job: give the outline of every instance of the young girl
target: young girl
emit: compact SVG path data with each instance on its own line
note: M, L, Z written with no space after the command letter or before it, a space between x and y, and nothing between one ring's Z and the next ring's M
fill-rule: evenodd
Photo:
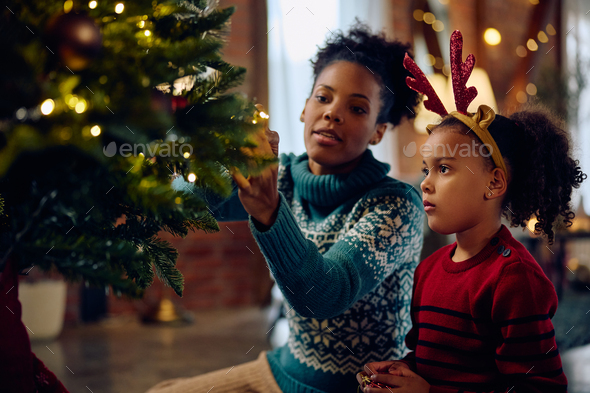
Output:
M428 150L433 154L424 154L423 202L430 228L441 234L456 234L456 242L439 250L419 264L415 275L412 314L413 327L405 340L411 351L403 360L369 363L363 368L374 384L387 384L393 392L567 392L567 381L562 369L551 320L557 308L557 298L553 286L531 255L501 222L502 215L514 226L523 226L536 214L535 232L546 234L551 244L554 237L553 225L560 217L570 226L574 216L570 203L572 188L577 188L586 177L572 157L568 135L559 122L543 109L531 107L507 117L495 115L493 109L482 104L474 115L466 112L468 102L456 98L458 110L445 116L440 124L429 127ZM455 96L467 96L464 84L470 71L462 75L460 54L454 70ZM417 81L409 81L409 86L423 84L421 71L413 69ZM437 97L429 96L431 108L438 106ZM365 387L365 392L384 391L376 387ZM431 89L424 85L424 91L432 95Z

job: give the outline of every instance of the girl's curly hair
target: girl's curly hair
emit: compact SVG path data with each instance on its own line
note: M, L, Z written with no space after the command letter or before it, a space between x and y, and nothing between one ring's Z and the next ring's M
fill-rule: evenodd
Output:
M508 118L498 115L488 128L505 160L507 168L510 173L510 181L506 195L503 201L504 208L502 214L513 227L525 227L534 214L538 220L535 224L535 234L546 234L550 244L554 239L554 226L559 217L566 227L570 227L575 216L571 204L572 188L578 188L587 177L582 171L578 161L572 158L571 144L568 132L564 128L564 123L546 108L538 104L529 104L520 111L512 114ZM462 133L470 130L460 120L448 115L437 127L459 127ZM495 167L491 155L485 158L490 171ZM469 135L481 145L481 141L472 131Z
M341 31L335 32L327 41L325 46L319 49L315 59L311 60L314 76L314 87L318 77L326 67L338 61L346 61L359 64L368 67L381 85L381 97L382 105L377 119L377 123L389 122L397 126L405 115L408 119L415 117L416 108L420 100L420 95L406 86L406 76L412 76L403 66L403 60L406 52L411 55L411 46L397 41L387 41L383 32L377 35L372 34L369 28L357 20L345 36Z

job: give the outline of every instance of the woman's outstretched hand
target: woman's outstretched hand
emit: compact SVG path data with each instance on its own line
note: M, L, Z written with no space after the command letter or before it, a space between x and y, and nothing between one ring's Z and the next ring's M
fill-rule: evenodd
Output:
M277 185L278 171L278 164L272 164L255 177L250 177L246 178L238 171L233 171L232 176L239 189L238 194L241 202L247 213L263 225L270 226L275 222L278 213L279 197ZM277 132L271 130L267 127L254 137L258 147L252 150L252 154L265 156L271 155L278 156L278 152L279 136ZM260 112L264 111L263 105L257 104L256 107Z

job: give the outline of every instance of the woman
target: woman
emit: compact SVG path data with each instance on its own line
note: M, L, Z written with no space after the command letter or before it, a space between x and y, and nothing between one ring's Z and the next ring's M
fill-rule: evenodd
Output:
M260 355L257 361L197 377L164 382L149 392L206 392L214 385L215 391L300 392L356 391L355 375L359 367L371 360L399 357L405 354L404 338L411 326L409 317L413 272L418 263L422 242L423 214L421 195L410 186L387 176L390 166L374 159L368 145L380 143L388 124L397 125L404 116L412 117L419 96L405 85L406 71L401 63L409 45L386 41L383 36L372 35L362 24L353 28L347 35L337 34L319 52L314 63L314 87L301 115L307 153L300 155L281 155L279 165L265 170L260 176L246 179L239 174L234 174L240 200L250 219L250 227L286 300L285 304L290 330L289 342L279 349Z

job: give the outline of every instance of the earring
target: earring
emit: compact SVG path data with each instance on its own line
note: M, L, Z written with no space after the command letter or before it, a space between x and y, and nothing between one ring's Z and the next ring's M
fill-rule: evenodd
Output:
M490 192L486 195L491 196L492 196L492 193Z

